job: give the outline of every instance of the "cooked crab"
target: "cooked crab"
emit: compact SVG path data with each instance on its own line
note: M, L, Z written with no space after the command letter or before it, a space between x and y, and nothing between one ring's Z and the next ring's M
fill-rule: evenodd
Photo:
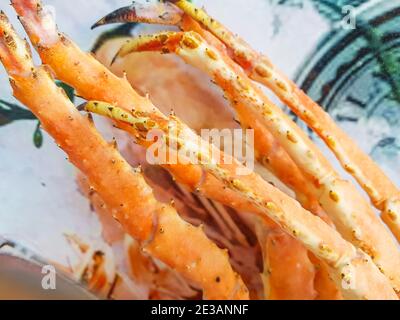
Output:
M397 299L400 292L400 252L393 234L399 237L399 191L368 156L362 153L322 110L264 57L202 10L183 0L141 5L136 4L120 9L99 21L96 26L106 23L128 21L178 25L183 31L169 31L128 40L116 53L111 70L134 52L153 51L175 54L210 77L222 90L241 126L254 130L257 160L265 168L249 172L241 162L200 137L189 125L174 113L165 114L146 96L139 95L125 77L120 78L91 55L84 53L70 39L58 32L54 21L37 0L13 0L12 4L46 67L34 67L28 45L19 38L2 12L0 19L0 58L8 73L15 97L29 107L87 180L91 200L95 202L106 233L114 239L134 238L131 280L152 279L144 283L161 297L174 281L164 282L147 271L162 263L167 279L178 279L183 298L193 297L196 287L207 299L245 299L252 298L287 299L291 298L316 299ZM175 162L158 163L171 173L175 184L206 201L225 206L212 216L220 228L208 228L205 216L199 213L182 214L188 208L187 204L166 203L161 197L166 189L157 187L141 168L133 169L125 159L151 147L156 141L146 139L153 130L159 131L168 151L174 150L184 155ZM279 107L272 103L252 79L266 85L321 136L349 173L353 174L370 197L373 204L382 211L382 217L394 234L389 232L369 204L350 181L343 180L321 152L308 137ZM81 97L88 100L81 109L113 119L115 127L127 132L140 147L122 157L115 143L107 143L96 130L91 117L84 117L55 85L48 68L61 80L75 88ZM247 240L251 234L258 238L262 259L255 258L259 253ZM281 188L262 177L259 172L271 172L280 182ZM262 274L257 281L248 270L262 262ZM246 267L240 261L240 249L252 253L254 260L248 259ZM115 222L104 218L113 216L124 229L113 232L107 229ZM241 219L232 219L237 211ZM262 293L257 288L261 283L264 289ZM143 256L138 247L151 257Z

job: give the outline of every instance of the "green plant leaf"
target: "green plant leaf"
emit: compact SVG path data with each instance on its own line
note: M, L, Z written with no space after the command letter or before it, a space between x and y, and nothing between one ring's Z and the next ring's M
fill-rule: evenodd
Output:
M0 126L4 126L10 124L15 121L20 120L32 120L36 119L32 112L16 104L5 101L0 99Z
M33 141L36 148L41 148L43 144L43 135L40 126L41 125L40 122L38 122L35 130L33 136Z
M0 126L4 126L12 123L19 120L37 120L36 116L29 110L16 104L0 99ZM74 103L75 97L75 92L73 88L66 84L62 82L57 80L56 82L57 86L61 87L65 92L69 99Z
M67 84L61 81L57 80L56 81L56 85L64 90L67 96L72 103L74 103L75 99L75 92L74 88L73 88Z
M11 124L16 121L23 120L37 120L36 116L29 110L22 107L16 104L5 101L0 99L0 127L6 125ZM36 148L41 148L43 144L43 135L42 131L40 127L40 122L38 122L33 135L33 143ZM71 101L73 103L75 99L75 92L73 88L66 84L62 82L57 80L56 85L64 90L67 96Z

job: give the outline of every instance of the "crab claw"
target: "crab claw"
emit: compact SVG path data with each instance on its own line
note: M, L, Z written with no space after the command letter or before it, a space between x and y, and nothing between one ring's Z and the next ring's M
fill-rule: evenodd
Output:
M166 31L168 32L163 32L153 35L141 35L132 39L128 40L120 49L112 60L112 65L118 58L122 58L130 54L135 52L154 51L165 53L175 52L179 45L185 34L184 32L178 32Z
M11 4L17 12L19 19L27 32L31 41L34 46L40 45L43 46L47 46L56 42L59 40L59 36L54 18L49 7L43 6L39 0L11 0Z
M14 29L10 23L8 18L2 10L0 13L0 60L9 72L10 75L15 74L21 74L25 72L29 72L33 66L31 59L31 51L29 46L27 42L18 37Z
M143 4L137 3L134 2L132 5L118 9L107 15L101 19L92 26L92 29L103 25L115 23L122 23L133 22L166 25L178 25L182 19L183 12L178 8L168 2L147 3Z

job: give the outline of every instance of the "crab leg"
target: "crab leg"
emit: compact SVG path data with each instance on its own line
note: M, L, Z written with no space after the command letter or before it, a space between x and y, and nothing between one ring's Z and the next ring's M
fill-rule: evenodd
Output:
M92 208L96 213L102 227L102 237L107 244L112 245L116 243L121 242L124 238L125 234L122 228L119 223L115 220L106 205L97 192L92 189L88 180L83 174L79 172L76 179L80 192L89 200Z
M330 265L332 274L340 287L344 296L348 298L371 298L372 289L376 295L377 286L389 293L385 287L389 285L392 298L397 296L385 277L373 263L369 256L346 241L333 229L319 218L313 215L300 206L299 203L271 185L254 173L245 176L236 174L242 165L237 161L222 153L218 155L221 161L210 156L215 154L215 147L204 142L196 143L197 139L196 134L184 125L180 120L173 116L168 119L162 119L155 114L135 111L128 111L107 103L96 101L91 101L85 105L85 110L108 117L116 121L121 128L131 133L137 131L140 127L141 133L136 139L146 139L146 133L153 130L162 131L162 137L168 146L186 154L191 154L200 161L200 165L225 184L226 187L240 194L255 205L289 233L299 240L312 252L319 258L325 261ZM173 133L179 131L179 136Z
M267 128L261 122L257 113L249 109L246 105L235 103L233 106L238 115L243 128L250 128L254 129L255 135L255 144L258 159L271 170L276 176L296 193L297 198L303 207L320 216L329 223L331 222L321 209L315 196L316 190L315 186L307 179L303 175L297 166ZM179 50L181 41L186 41L185 46L189 47L196 44L188 37L182 38L184 34L172 32L167 32L154 36L140 36L136 39L131 41L126 45L121 48L116 57L123 57L132 52L137 51L159 51L164 53L171 52L182 53L182 57L188 62L196 66L200 66L192 60L183 57L183 51ZM207 47L205 51L210 59L216 59L219 57L214 55L215 50ZM232 62L231 66L239 73L240 71ZM214 77L217 82L219 81Z
M273 268L264 267L265 278L266 298L273 299L312 299L315 295L315 290L309 285L313 283L318 287L318 296L323 295L323 292L332 292L336 293L328 296L336 300L338 297L336 285L332 281L327 271L327 266L322 261L316 262L317 272L311 265L307 253L301 245L274 227L272 233L281 241L275 241L273 246L261 246L264 251L265 261L275 261ZM326 215L320 207L315 197L309 190L314 187L309 181L304 178L298 168L272 135L246 108L237 108L239 113L241 125L245 128L251 127L255 129L255 136L256 148L258 152L258 158L265 164L266 162L275 175L297 192L297 198L304 207L322 218L328 223L332 224L331 220ZM285 285L280 281L286 278ZM285 260L280 258L284 256Z
M105 17L101 19L92 26L92 29L105 24L125 22L138 22L155 24L166 25L176 25L181 22L182 18L181 10L175 6L167 2L160 2L152 3L151 7L148 3L144 4L134 2L133 4L127 7L122 8Z
M41 7L40 1L34 0L13 0L12 4L16 10L32 42L36 47L44 64L48 65L57 76L61 80L71 85L77 90L78 94L88 100L99 99L113 103L128 110L136 109L145 112L152 112L161 116L161 112L146 98L135 92L127 81L116 76L107 69L89 54L83 52L71 41L59 33L53 20ZM222 184L209 174L205 176L200 167L188 164L166 164L167 168L179 182L187 186L192 190L202 192L205 196L228 205L235 203L235 208L241 211L256 211L254 207L234 193L224 189Z
M162 115L152 104L149 100L136 93L125 79L118 78L90 55L83 52L73 43L64 36L60 35L51 17L42 9L39 1L31 0L14 0L12 4L18 13L32 42L37 48L43 62L51 67L60 79L76 88L79 95L89 100L94 99L99 99L117 104L127 110L135 109ZM277 225L267 218L260 209L233 191L226 188L222 183L209 173L204 173L199 166L188 164L178 164L164 165L178 181L194 191L202 193L205 197L213 199L241 211L254 213L260 216L268 227L276 229ZM315 272L308 272L309 258L303 261L297 261L299 265L304 266L303 270L307 272L295 272L285 267L275 272L286 272L288 277L303 279L305 283L313 280ZM314 292L310 292L306 296L311 297ZM302 250L306 250L303 246Z
M315 187L303 176L299 169L293 161L279 144L270 132L263 127L257 120L255 115L247 110L237 106L236 110L238 113L241 124L244 128L252 127L255 131L255 140L258 160L262 163L269 169L271 169L276 176L296 193L296 197L302 204L307 209L318 215L323 214L318 202L309 190ZM172 25L188 23L187 18L180 13L177 8L169 3L158 2L144 4L134 3L133 5L119 9L99 20L93 27L94 28L101 25L119 22L140 22L156 24L163 24ZM169 33L169 42L173 43L173 33ZM197 30L201 30L200 25ZM214 44L218 41L217 39Z
M220 249L206 237L203 231L184 222L172 206L159 203L154 197L152 190L146 183L140 171L132 169L113 146L104 141L88 118L83 117L57 86L44 67L35 68L26 43L16 35L3 12L0 18L0 58L8 73L15 97L28 106L40 120L45 128L68 155L70 160L88 179L93 187L100 195L127 233L139 241L145 250L202 287L205 296L210 299L248 299L248 292L240 278L231 268L227 253Z
M124 56L134 51L158 50L175 52L187 62L203 70L210 75L223 90L233 106L242 108L258 114L258 118L274 135L303 172L313 180L316 187L314 191L322 206L345 238L369 254L383 273L389 277L396 291L400 293L400 272L398 268L400 264L400 253L394 239L357 190L350 182L341 179L332 166L307 136L282 110L271 102L251 81L242 71L232 65L230 58L212 47L195 32L178 33L172 32L166 32L156 35L144 36L127 42L120 50L117 56Z
M186 299L196 297L196 290L191 287L189 283L173 270L157 265L151 257L145 255L142 251L138 243L127 235L124 245L128 264L131 276L138 282L150 287L150 298L155 299L161 296L169 296L175 299L177 298L181 299L186 298Z
M264 269L261 276L264 284L264 295L270 300L300 300L304 299L303 290L312 291L313 293L312 299L314 300L317 295L317 293L314 287L314 280L306 283L301 279L297 278L293 279L291 277L287 277L284 272L275 272L285 266L293 266L292 269L296 271L297 260L302 260L306 258L301 256L309 254L303 250L297 250L297 248L300 244L287 237L280 231L265 231L265 229L258 228L258 237L262 248L264 265ZM297 268L302 267L314 269L314 265L311 263L307 266L297 266ZM301 283L294 283L292 282L300 279ZM288 254L288 252L292 252L293 248L295 253ZM310 289L306 287L310 285Z
M280 267L275 265L273 273L269 267L264 268L265 277L269 282L266 286L266 296L270 298L285 299L299 297L298 293L302 291L304 299L311 299L314 295L313 288L306 293L305 288L309 287L309 283L314 282L318 289L318 296L323 295L323 291L336 293L324 297L338 298L336 285L331 280L324 263L314 258L318 270L315 279L311 278L312 271L305 251L300 245L283 233L274 228L273 235L279 234L280 241L275 243L274 247L262 245L264 251L265 260L283 261L279 258L286 254L286 261L294 263L281 263ZM255 129L257 157L268 169L273 169L275 175L296 192L296 196L305 208L324 219L328 223L332 224L331 220L321 209L318 202L309 190L314 187L305 178L291 159L268 130L262 126L253 114L244 109L239 108L241 126L246 128L251 127ZM176 15L176 8L167 3L145 3L146 11L143 10L143 5L135 3L131 6L119 9L100 20L93 27L116 22L147 22L172 25L179 24L184 29L194 29L221 51L224 51L224 45L210 33L205 30L195 21L187 15L182 16L181 19L160 19L160 11L165 13L170 12L164 16L172 16ZM287 279L285 287L278 284L281 279ZM141 16L141 12L146 12L145 16ZM280 286L276 291L274 286ZM277 250L269 250L272 248Z
M169 0L202 25L226 45L231 56L246 72L252 79L268 87L298 116L311 128L317 133L335 155L345 170L355 178L367 194L374 206L382 212L382 218L400 242L400 191L395 185L371 158L360 149L357 145L334 121L324 110L275 67L265 55L260 54L253 49L242 39L231 32L201 9L186 0Z
M261 248L264 252L265 262L272 260L275 262L272 267L267 267L268 263L265 263L266 266L263 271L263 283L265 288L263 298L269 300L273 299L280 300L290 300L294 299L311 300L325 292L335 291L337 287L333 281L329 281L329 274L327 278L328 283L324 282L322 287L314 282L318 282L315 277L321 272L316 270L308 255L309 253L304 246L277 226L272 226L267 228L261 219L257 219L254 223L260 231L260 233L267 235L272 234L280 240L275 242L273 246L263 246ZM265 239L258 236L259 242L262 246L264 244ZM235 259L234 252L234 247L231 251L231 261ZM209 229L206 226L205 231L208 236L212 236ZM229 242L225 244L222 240L223 247L230 248ZM199 225L203 222L201 220L194 224ZM338 295L329 297L336 300ZM197 198L203 198L199 195L193 195ZM313 287L318 286L318 293ZM211 238L216 240L216 235ZM316 265L323 264L319 261ZM251 221L256 217L252 216ZM218 236L222 235L219 231ZM282 278L286 281L281 282ZM180 207L179 203L176 207ZM192 221L185 219L189 222Z
M295 83L286 77L271 63L267 57L258 53L239 37L235 35L201 9L186 0L169 0L185 12L179 20L175 9L171 9L169 3L158 4L158 11L164 10L164 15L174 14L174 19L167 19L162 23L156 18L153 4L147 4L147 15L152 15L154 19L147 19L152 23L178 25L184 30L198 32L211 44L228 53L245 71L252 79L268 87L304 121L311 128L320 136L335 155L345 170L354 177L369 196L374 206L382 212L381 217L400 242L400 192L394 184L368 155L364 153L330 117L324 110L297 87ZM103 19L95 26L124 20L120 13L126 14L136 6L123 8L107 19ZM136 18L132 16L130 21L147 21L137 14ZM199 25L196 20L216 37L212 36ZM221 42L227 46L221 46Z
M139 243L123 231L119 224L113 218L109 209L100 197L98 193L91 189L90 184L86 178L79 172L77 181L81 191L89 200L101 223L103 232L102 235L107 244L112 248L117 244L121 245L124 249L124 260L118 263L125 265L128 269L128 274L138 288L129 295L125 287L125 296L128 297L135 292L137 296L139 292L142 292L142 298L147 299L155 295L160 296L184 297L191 297L197 294L182 277L176 272L166 267L162 268L157 267L152 258L144 253ZM122 279L117 282L117 286L121 286L121 280L125 286L127 282L133 282L129 279ZM113 249L110 255L108 251L103 250L107 255L103 261L107 261L107 257L115 255ZM103 273L109 280L114 278L107 275L102 269L97 274ZM77 239L68 237L69 241ZM74 243L79 243L79 241L71 241ZM123 277L120 273L117 277ZM82 249L82 253L87 253ZM118 291L117 287L114 291Z
M387 280L378 270L367 255L353 246L342 238L339 234L319 218L311 214L300 206L298 202L279 191L254 173L247 176L238 176L236 171L242 172L246 169L243 165L225 155L221 154L219 150L213 150L223 159L231 160L231 165L223 165L222 171L213 162L203 163L203 168L207 169L230 189L257 208L264 218L269 217L298 239L318 257L326 262L331 266L334 277L343 292L344 297L360 298L387 297L395 298L394 291L388 288ZM139 141L142 137L143 131L148 125L153 128L166 129L170 120L159 112L148 99L140 96L133 90L126 81L120 79L109 72L89 55L83 53L70 41L58 33L56 28L50 17L43 12L37 1L20 1L13 2L32 40L37 46L43 60L51 66L58 76L78 89L80 93L84 90L85 96L102 96L116 104L121 105L122 109L115 107L112 115L119 114L130 118L139 114L138 118L133 121L138 124L138 128L120 120L121 127L125 124L125 129L136 135ZM198 137L195 133L180 122L177 127L185 136L183 140L178 142L185 147L187 142L193 142L193 148ZM189 149L191 153L200 155L197 149ZM105 103L97 103L98 108L105 107ZM184 165L185 170L181 171L182 175L188 174ZM346 281L342 283L341 274ZM355 274L358 281L353 281ZM347 286L346 282L350 282L351 286ZM170 252L176 250L171 247ZM252 190L255 185L257 190Z

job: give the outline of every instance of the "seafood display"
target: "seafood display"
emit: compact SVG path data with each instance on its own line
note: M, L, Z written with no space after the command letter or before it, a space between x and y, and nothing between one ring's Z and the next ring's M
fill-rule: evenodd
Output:
M83 51L57 27L55 20L39 0L12 0L11 4L28 36L30 44L17 34L4 12L0 13L0 59L8 75L14 96L30 110L76 168L76 180L80 191L88 200L102 227L103 243L87 243L77 235L68 234L66 238L76 250L79 264L58 267L102 299L192 299L241 300L254 299L287 300L291 299L314 300L397 300L400 295L400 190L380 168L334 121L327 113L291 80L275 67L268 57L258 52L201 8L186 0L138 3L118 9L96 22L93 28L114 23L139 23L165 26L169 30L108 40L90 54ZM279 106L268 97L274 95L319 136L353 180L346 180L304 130ZM235 135L232 140L242 146L233 152L225 138L223 145L203 136L204 129L250 132L246 137ZM123 137L124 145L119 145L120 139L106 140L95 125L100 117L106 118L116 136ZM75 105L56 80L68 85L83 102ZM253 149L255 163L252 167L243 156L243 149ZM36 65L32 59L31 44L39 55L42 65Z

